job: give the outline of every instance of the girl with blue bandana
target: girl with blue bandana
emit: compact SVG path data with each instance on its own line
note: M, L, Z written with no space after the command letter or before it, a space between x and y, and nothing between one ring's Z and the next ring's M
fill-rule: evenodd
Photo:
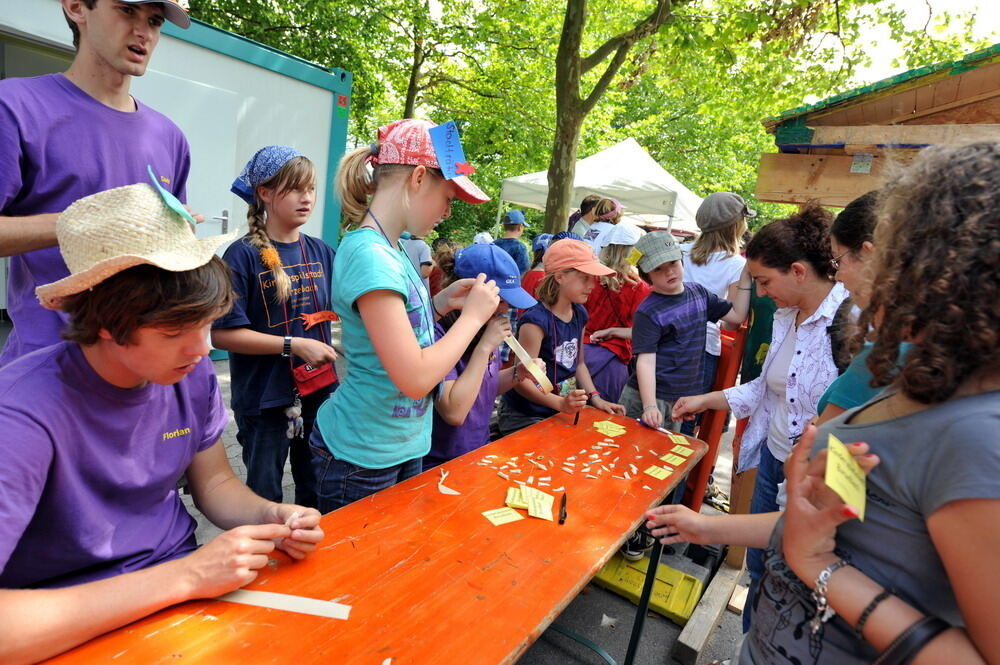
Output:
M474 169L462 159L451 159L458 168L446 177L448 151L439 156L431 132L435 126L424 120L404 119L380 128L378 143L346 155L337 173L337 192L349 225L357 227L343 235L336 254L334 307L341 319L343 348L348 360L348 371L339 390L320 409L311 442L318 485L320 510L326 513L421 473L422 458L430 451L433 392L458 362L475 335L493 315L499 303L498 286L483 275L458 281L431 298L398 242L405 232L423 238L448 214L454 197L474 204L489 200L465 175ZM462 313L439 340L434 340L434 322L457 308Z
M281 503L284 464L290 453L297 504L314 507L318 504L308 442L317 410L336 385L332 365L337 355L330 343L331 298L334 251L326 242L298 231L308 220L315 204L315 170L311 161L288 146L268 146L257 151L230 189L248 203L248 233L229 247L223 256L232 273L233 287L238 296L231 312L213 323L212 345L230 352L232 404L249 487L264 498ZM317 377L307 385L297 384L292 372L304 372Z

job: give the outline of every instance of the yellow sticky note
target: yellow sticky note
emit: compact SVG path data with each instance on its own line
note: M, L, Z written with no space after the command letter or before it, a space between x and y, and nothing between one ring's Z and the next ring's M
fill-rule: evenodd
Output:
M662 467L653 465L643 472L650 475L659 480L665 479L670 475L670 471Z
M527 509L528 505L524 499L520 487L512 487L507 489L507 494L505 502L508 507L520 509Z
M831 434L828 441L828 453L825 476L825 482L845 503L854 507L858 510L860 520L864 520L866 496L866 478L864 472L843 443Z
M504 524L524 519L524 517L516 511L508 507L490 510L482 513L494 526L498 526Z
M679 466L687 460L685 458L680 456L668 453L668 454L661 456L660 459L668 464L675 467Z
M622 435L627 431L625 427L611 421L599 421L594 423L594 428L603 434L608 437L614 437Z
M525 486L521 490L522 497L527 504L527 508L529 516L547 520L553 522L552 511L555 497L533 487Z
M682 435L674 433L670 433L668 436L674 443L686 446L688 442L686 438Z
M685 458L693 454L694 450L684 445L676 445L671 451Z

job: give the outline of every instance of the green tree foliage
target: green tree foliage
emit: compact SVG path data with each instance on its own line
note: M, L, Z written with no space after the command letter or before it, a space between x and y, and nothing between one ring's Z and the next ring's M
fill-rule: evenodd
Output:
M193 16L326 66L347 69L354 74L351 133L360 145L373 139L379 125L410 113L438 122L458 120L466 150L477 170L474 180L495 197L504 177L549 169L560 115L568 112L564 98L557 99L557 59L568 7L585 10L578 53L581 58L596 53L651 15L657 0L453 0L387 0L376 4L334 0L190 0ZM888 37L906 47L901 69L956 57L981 45L971 41L969 18L942 14L917 31L906 28L903 11L881 0L674 0L664 25L636 40L626 52L620 67L582 120L576 153L584 157L632 135L663 165L699 195L726 188L752 199L759 153L773 151L773 141L760 124L761 119L864 83L855 79L855 69L870 62L862 30L869 25L886 25ZM496 229L496 201L479 206L454 205L452 216L439 227L439 233L466 242L477 230ZM578 103L595 89L617 50L611 48L580 76ZM756 204L765 218L787 210L787 206ZM542 213L527 211L535 232L541 229ZM945 35L943 26L964 28ZM561 226L561 213L548 225Z

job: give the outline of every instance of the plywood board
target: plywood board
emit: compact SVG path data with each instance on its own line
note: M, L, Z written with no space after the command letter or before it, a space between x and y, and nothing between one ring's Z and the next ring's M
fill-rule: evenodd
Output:
M759 200L788 203L804 203L814 199L823 205L844 206L862 194L882 186L889 157L879 156L874 157L870 174L851 173L852 156L780 154L761 154L755 194Z

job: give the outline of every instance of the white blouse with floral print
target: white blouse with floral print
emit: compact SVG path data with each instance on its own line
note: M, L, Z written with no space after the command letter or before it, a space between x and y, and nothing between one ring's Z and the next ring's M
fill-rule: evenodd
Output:
M790 452L791 442L797 439L815 413L819 399L839 373L833 359L828 330L840 305L848 296L846 289L838 282L813 314L800 325L795 333L795 349L790 363L786 386L789 444L785 450L768 449L776 458L783 461ZM771 342L759 376L750 382L724 390L724 395L735 418L750 417L748 425L743 435L738 464L739 472L758 466L761 446L766 442L771 414L774 410L773 400L778 398L767 389L765 378L768 368L785 338L792 329L798 310L794 308L783 308L776 311L774 316Z

